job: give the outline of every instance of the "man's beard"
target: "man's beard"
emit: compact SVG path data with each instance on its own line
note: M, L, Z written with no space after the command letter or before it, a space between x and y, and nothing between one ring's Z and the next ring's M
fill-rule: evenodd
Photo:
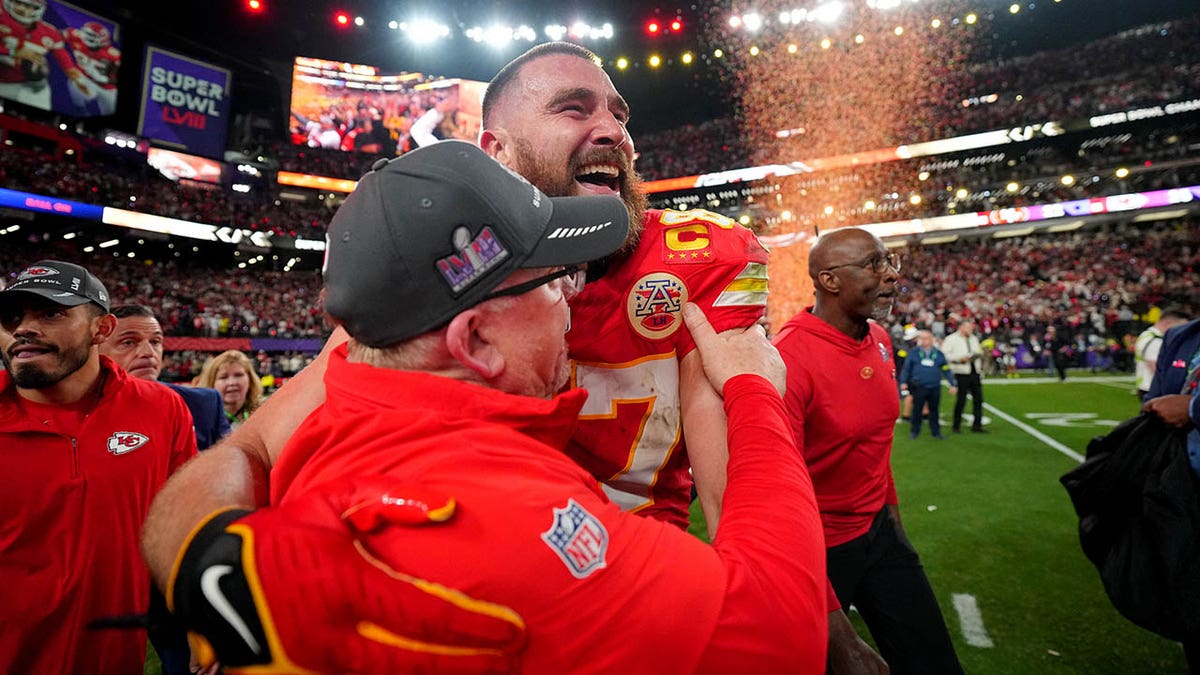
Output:
M91 354L91 344L87 341L61 348L44 343L25 340L19 340L9 346L9 351L20 345L34 344L40 347L52 349L49 355L55 356L55 363L47 367L24 364L15 360L8 352L0 352L0 358L11 375L16 386L23 389L39 390L54 386L76 372L86 364Z
M633 168L626 155L616 149L597 148L581 156L572 156L567 167L553 166L541 157L529 142L519 137L515 142L515 166L510 167L550 197L575 196L576 176L580 167L595 163L614 164L621 168L619 191L629 215L629 233L622 247L604 259L605 263L610 260L623 258L636 249L640 240L643 218L648 206L648 199L642 188L642 178Z

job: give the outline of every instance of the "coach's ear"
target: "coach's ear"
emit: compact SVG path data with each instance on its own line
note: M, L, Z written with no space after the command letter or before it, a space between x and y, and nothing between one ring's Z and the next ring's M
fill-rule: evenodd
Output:
M500 350L486 338L485 331L481 330L487 319L487 315L476 308L471 308L460 313L452 319L445 330L444 343L450 355L463 366L473 372L485 381L490 381L500 375L505 367L505 359Z

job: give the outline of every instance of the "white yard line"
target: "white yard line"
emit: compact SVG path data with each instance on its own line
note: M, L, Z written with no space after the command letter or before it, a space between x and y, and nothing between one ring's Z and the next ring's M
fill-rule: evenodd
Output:
M971 646L985 648L991 648L995 646L987 632L975 596L967 594L952 594L953 606L958 614L962 633L967 643Z
M1060 382L1057 376L1037 377L1009 378L996 375L983 378L983 384L988 387L998 385L1046 384ZM1133 387L1135 379L1133 375L1098 376L1092 377L1072 377L1069 372L1066 383L1122 383Z
M1076 461L1082 463L1085 457L1033 427L985 402L983 407L990 413L1010 423L1059 452Z

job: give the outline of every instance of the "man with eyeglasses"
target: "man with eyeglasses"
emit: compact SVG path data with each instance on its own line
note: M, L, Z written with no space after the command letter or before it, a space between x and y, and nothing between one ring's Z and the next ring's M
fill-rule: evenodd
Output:
M897 373L889 336L882 323L893 310L901 261L878 238L856 227L827 232L816 241L809 255L809 272L815 287L815 302L785 324L773 340L787 367L785 402L796 439L812 478L824 527L828 578L829 670L834 673L962 673L939 607L920 562L901 525L890 457L899 405ZM869 628L881 654L876 654L856 633L846 614L853 604Z
M593 477L562 452L589 393L581 388L560 393L569 376L566 338L572 301L582 287L579 263L609 254L624 242L629 220L623 202L612 196L547 197L466 142L444 141L381 164L364 177L330 223L325 271L325 309L351 337L332 352L325 376L326 400L298 429L272 469L268 509L220 509L192 533L171 573L171 607L196 634L192 640L206 665L216 656L227 672L617 672L821 672L824 667L824 565L816 500L782 408L783 364L760 326L719 336L696 305L688 304L684 314L710 382L725 399L731 448L725 518L712 547L663 520L631 515L609 500Z

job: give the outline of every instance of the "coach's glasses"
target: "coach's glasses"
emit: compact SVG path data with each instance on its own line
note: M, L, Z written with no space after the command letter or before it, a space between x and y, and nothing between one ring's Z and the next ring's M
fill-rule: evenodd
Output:
M564 299L568 301L575 297L582 290L586 277L586 270L584 266L578 265L572 265L510 287L493 292L483 298L481 302L501 297L518 296L533 290L538 287L552 282L561 279L560 288Z
M891 253L884 255L876 255L865 261L859 262L841 264L822 269L821 271L831 271L843 267L850 266L859 267L865 269L871 269L876 275L882 275L889 268L896 272L901 271L901 259L897 254Z

